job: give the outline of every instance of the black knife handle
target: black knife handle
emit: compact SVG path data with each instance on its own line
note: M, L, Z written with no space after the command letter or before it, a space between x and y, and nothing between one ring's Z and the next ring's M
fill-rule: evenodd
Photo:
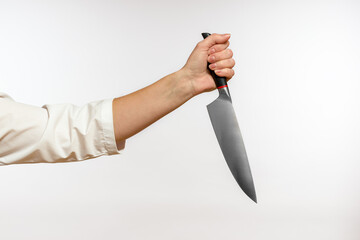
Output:
M225 77L220 77L216 75L214 71L209 68L210 63L208 61L208 68L215 82L216 86L218 89L222 88L227 87L227 82ZM204 39L211 35L212 34L204 32L203 34L202 32L202 35Z

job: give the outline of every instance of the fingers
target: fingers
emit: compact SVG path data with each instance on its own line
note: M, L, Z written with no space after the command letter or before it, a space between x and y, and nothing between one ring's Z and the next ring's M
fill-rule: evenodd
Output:
M230 43L228 40L226 43L221 44L217 44L210 48L208 52L208 55L213 54L213 53L222 51L229 47Z
M214 53L209 56L208 57L208 62L213 63L223 60L232 58L233 54L232 50L228 49L227 49L223 50L224 51Z
M221 44L225 43L229 40L230 36L230 34L217 34L215 33L198 43L198 47L199 47L204 50L208 51L210 48L216 44Z
M233 52L228 48L230 44L229 42L230 34L213 34L208 37L202 41L198 43L198 47L203 51L207 51L208 56L207 61L210 63L209 68L214 71L218 76L227 78L228 81L233 77L235 73L233 69L235 65L235 60L231 57L233 57Z
M225 68L233 68L235 65L235 60L231 58L232 59L227 59L219 61L215 63L210 64L209 67L212 70L217 70Z
M224 68L226 69L215 70L216 75L220 77L224 77L228 79L227 80L231 79L234 75L235 73L233 69L229 68Z
M209 66L210 69L215 71L215 72L218 76L225 77L229 80L230 79L234 76L234 70L232 69L235 65L235 60L231 57L233 56L233 52L229 49L225 49L225 50L211 54L208 58L208 60L211 64Z

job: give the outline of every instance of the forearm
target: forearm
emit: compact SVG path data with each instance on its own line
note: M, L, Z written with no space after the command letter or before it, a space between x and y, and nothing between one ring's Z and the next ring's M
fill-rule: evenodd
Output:
M125 96L113 99L113 115L115 136L117 143L121 143L124 140L134 135L164 116L180 106L194 96L191 84L182 70L180 70L161 79L153 84L135 92Z
M232 57L232 51L228 49L230 34L213 34L197 44L183 68L178 71L163 78L153 84L138 91L122 97L113 99L113 117L115 137L119 150L124 140L134 135L164 116L180 106L194 96L204 92L210 91L215 89L215 84L213 79L207 69L207 63L211 62L210 68L215 71L218 76L225 77L228 81L234 74L233 67L235 63Z

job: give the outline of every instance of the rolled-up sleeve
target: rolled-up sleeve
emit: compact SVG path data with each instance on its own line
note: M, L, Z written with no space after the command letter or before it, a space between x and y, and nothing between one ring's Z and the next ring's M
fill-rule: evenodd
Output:
M47 163L78 161L89 159L105 155L110 155L119 154L124 147L125 143L124 141L120 150L117 147L114 132L112 104L113 99L108 99L91 102L82 106L78 106L71 104L53 104L37 107L16 102L10 99L0 98L0 165L27 163L32 163L49 162Z

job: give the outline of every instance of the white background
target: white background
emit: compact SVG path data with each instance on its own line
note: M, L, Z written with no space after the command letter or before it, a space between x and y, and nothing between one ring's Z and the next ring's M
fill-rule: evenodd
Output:
M258 195L258 205L247 198L234 181L222 156L210 123L205 106L218 96L216 91L196 97L146 130L128 140L124 154L74 163L0 166L0 239L9 239L74 239L181 240L188 239L305 240L359 240L360 234L360 1L261 1L257 0L187 1L144 0L126 1L97 0L93 1L28 1L0 0L0 90L9 94L17 101L38 106L54 103L71 103L79 105L95 100L120 96L143 87L182 67L197 42L202 40L201 32L231 33L231 48L234 53L236 75L229 84L247 150Z

